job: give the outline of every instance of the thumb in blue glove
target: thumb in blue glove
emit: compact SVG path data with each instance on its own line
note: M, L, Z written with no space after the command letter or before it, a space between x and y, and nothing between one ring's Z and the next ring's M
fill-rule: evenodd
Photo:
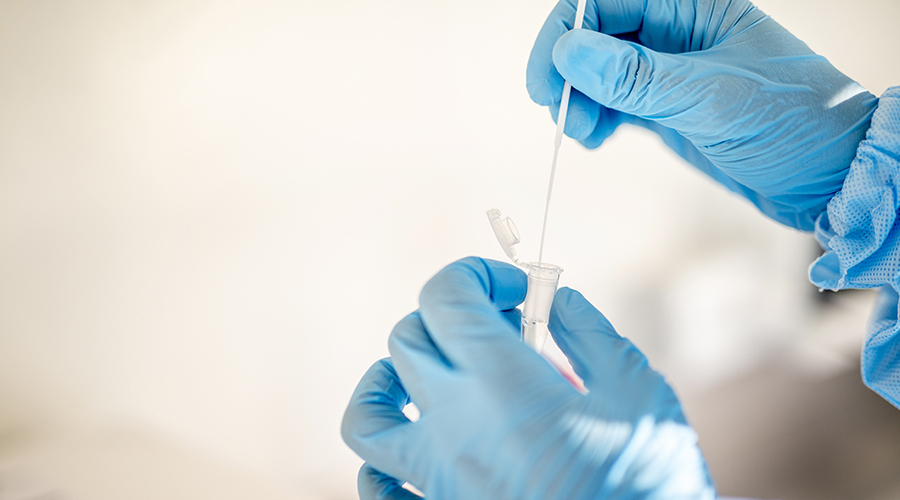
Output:
M452 264L432 278L422 291L419 310L400 322L390 336L391 358L377 362L359 384L346 411L341 432L347 444L366 461L359 475L361 498L414 499L401 485L408 481L421 489L427 498L516 499L646 498L711 499L715 497L693 430L687 425L678 400L661 375L649 368L645 357L577 292L564 288L557 293L551 314L550 331L591 393L581 395L544 360L518 340L518 330L509 320L509 313L524 297L526 279L522 271L502 263L471 258ZM400 410L411 400L421 409L421 419L411 423Z
M568 16L574 17L574 0L563 0L549 17L534 46L528 68L528 88L535 102L556 109L564 77L582 95L570 104L582 118L566 131L588 147L596 147L621 123L628 122L655 130L675 152L721 183L749 199L773 219L801 230L810 230L832 196L840 189L859 142L863 139L876 104L876 99L748 1L628 0L612 3L590 1L585 23L589 30L568 31Z

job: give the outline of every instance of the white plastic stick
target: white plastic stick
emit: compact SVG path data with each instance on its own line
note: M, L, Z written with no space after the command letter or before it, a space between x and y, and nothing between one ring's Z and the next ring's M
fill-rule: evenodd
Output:
M564 133L568 107L571 90L571 86L569 82L565 80L557 121L557 125L554 143L554 152L552 162L544 215L542 227L538 264L542 264L542 258L549 208L559 151ZM574 29L582 29L583 21L586 5L586 0L579 0L575 18Z

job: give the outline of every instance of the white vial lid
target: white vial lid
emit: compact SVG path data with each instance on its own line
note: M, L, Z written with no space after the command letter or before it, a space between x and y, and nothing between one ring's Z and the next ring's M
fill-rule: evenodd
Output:
M518 230L512 220L507 217L503 217L501 213L498 209L491 209L487 211L487 215L495 235L497 239L507 256L515 263L519 264L514 246L521 241Z

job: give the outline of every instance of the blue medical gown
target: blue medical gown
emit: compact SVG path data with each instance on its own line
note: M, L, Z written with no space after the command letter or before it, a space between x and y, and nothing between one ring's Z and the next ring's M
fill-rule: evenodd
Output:
M861 357L861 371L865 384L900 409L900 322L897 317L900 299L900 219L897 215L900 208L900 87L892 87L882 94L865 138L860 144L842 188L829 202L826 210L816 220L815 231L816 237L826 252L810 266L810 280L822 289L873 288L880 287L881 291L867 329Z

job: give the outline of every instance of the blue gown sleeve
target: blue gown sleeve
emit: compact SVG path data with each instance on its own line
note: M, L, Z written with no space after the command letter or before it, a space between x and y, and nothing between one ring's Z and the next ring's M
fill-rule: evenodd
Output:
M810 280L822 289L871 288L882 287L874 312L868 324L861 359L862 376L866 385L900 409L900 322L897 317L900 286L900 219L897 215L900 208L900 87L892 87L882 94L865 138L860 144L841 190L828 203L827 210L817 218L815 230L816 237L826 252L810 266Z

